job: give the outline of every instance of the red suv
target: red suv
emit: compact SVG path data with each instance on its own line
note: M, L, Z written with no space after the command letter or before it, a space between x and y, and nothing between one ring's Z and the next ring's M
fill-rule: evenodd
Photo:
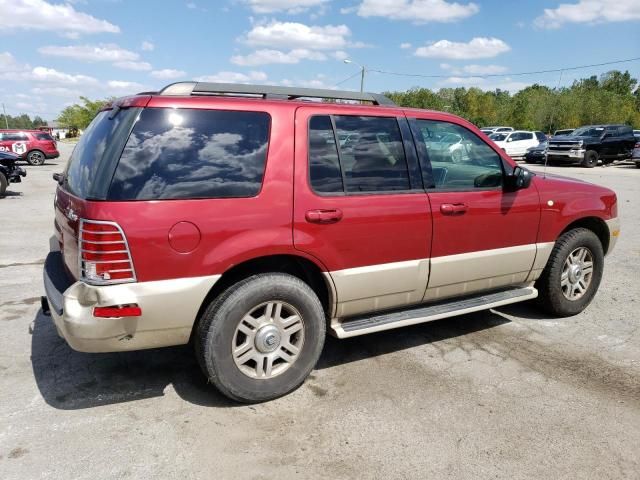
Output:
M19 155L21 159L25 160L31 165L37 166L43 165L46 159L53 159L59 157L56 142L49 133L38 130L0 130L0 151L11 152Z
M580 313L593 299L603 274L604 256L612 250L620 233L615 192L589 183L530 172L518 166L469 122L450 114L398 107L381 95L337 91L188 82L170 85L160 92L119 99L99 113L76 146L64 173L56 174L55 239L45 265L43 311L50 312L60 335L75 349L87 352L123 351L193 343L202 371L225 395L240 401L264 401L290 392L303 382L320 356L326 331L341 339L534 299L551 314L565 316ZM349 101L340 103L302 100L314 97ZM447 137L459 138L453 149L442 144Z

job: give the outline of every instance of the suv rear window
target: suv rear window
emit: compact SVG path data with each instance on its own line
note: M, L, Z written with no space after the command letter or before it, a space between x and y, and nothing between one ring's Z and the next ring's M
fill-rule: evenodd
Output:
M230 111L187 109L160 109L148 108L141 112L121 155L108 195L109 200L138 200L248 197L257 195L261 187L265 166L269 136L270 116L264 112Z

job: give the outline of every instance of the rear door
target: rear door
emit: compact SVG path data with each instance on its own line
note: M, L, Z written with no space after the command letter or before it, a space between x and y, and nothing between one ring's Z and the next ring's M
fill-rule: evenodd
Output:
M540 216L539 194L534 186L514 192L503 191L505 171L514 168L502 159L498 153L470 129L470 125L455 123L450 118L430 119L426 115L422 118L411 118L410 122L416 143L433 215L433 238L431 254L431 271L425 301L434 300L524 283L531 272L538 246L536 242ZM431 159L431 139L446 132L455 133L462 137L466 153L461 163L445 158Z
M335 288L335 316L339 317L422 302L427 282L432 228L429 204L420 176L415 149L407 121L400 110L353 107L345 113L344 108L301 107L296 111L294 230L294 243L296 248L316 257L326 268Z

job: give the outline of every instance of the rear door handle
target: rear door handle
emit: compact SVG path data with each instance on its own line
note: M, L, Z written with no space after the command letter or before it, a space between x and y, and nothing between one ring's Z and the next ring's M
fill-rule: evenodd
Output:
M329 224L336 223L342 219L343 215L342 211L338 209L317 209L315 210L310 210L306 212L305 217L308 223Z
M463 203L456 203L452 204L446 203L448 204L441 204L440 210L443 215L461 215L465 213L468 209L467 205Z

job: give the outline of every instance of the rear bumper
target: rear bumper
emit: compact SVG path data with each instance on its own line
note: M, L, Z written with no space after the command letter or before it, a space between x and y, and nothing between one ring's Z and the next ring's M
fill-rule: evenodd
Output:
M207 294L220 276L216 275L199 277L103 286L94 286L71 280L67 276L60 252L51 252L46 260L43 274L45 290L52 318L58 332L74 350L85 352L110 352L135 350L185 344L189 341L191 331L201 305ZM143 314L138 317L98 318L93 315L93 307L133 304L139 304Z
M55 150L56 151L48 152L44 152L45 154L45 158L48 159L54 159L59 157L60 155L59 151Z

